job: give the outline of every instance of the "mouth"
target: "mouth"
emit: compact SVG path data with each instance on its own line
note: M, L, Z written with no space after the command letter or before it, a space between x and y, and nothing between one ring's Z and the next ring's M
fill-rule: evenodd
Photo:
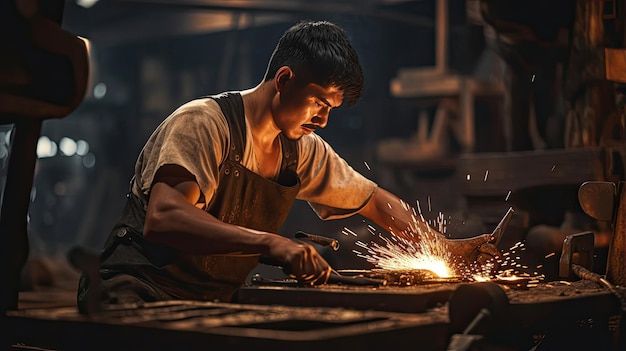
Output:
M301 126L305 134L309 134L314 133L317 127L315 125L311 124L304 124Z

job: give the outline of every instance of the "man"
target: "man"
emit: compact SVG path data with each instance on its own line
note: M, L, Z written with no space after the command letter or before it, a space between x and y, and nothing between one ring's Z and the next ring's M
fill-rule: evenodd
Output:
M323 284L328 281L332 268L312 246L277 234L296 198L307 201L322 219L340 218L359 213L384 228L408 237L407 227L414 221L399 199L356 172L314 131L327 125L330 111L346 102L353 105L359 97L363 86L363 76L357 55L343 29L329 22L301 22L285 32L272 55L263 82L249 90L225 93L188 102L177 109L154 131L139 155L126 206L100 256L102 285L105 297L118 302L140 300L189 299L231 301L233 292L244 283L247 275L261 260L282 265L289 274L303 284ZM497 249L487 243L488 234L467 240L450 242L450 249L471 261L482 253L497 255ZM89 279L82 277L79 290L79 305L84 307Z

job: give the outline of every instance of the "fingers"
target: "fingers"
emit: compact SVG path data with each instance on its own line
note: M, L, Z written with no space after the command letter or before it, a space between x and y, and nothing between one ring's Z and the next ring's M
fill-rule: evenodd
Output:
M290 276L295 279L306 285L313 285L324 284L328 282L332 269L332 268L315 249L313 246L303 243L301 243L297 254L292 257L291 264L291 268L292 268Z
M500 256L501 253L499 249L494 245L489 243L481 244L478 248L479 253L489 255L495 258L496 257Z
M316 272L316 273L305 275L300 278L297 278L300 282L306 285L315 285L326 284L329 280L332 269L330 266L323 268L320 267Z
M475 261L475 262L481 266L483 266L489 264L495 264L495 257L489 254L481 253L479 253Z
M499 268L498 259L501 255L501 251L494 245L489 243L487 243L478 247L478 251L479 253L477 258L477 262L482 265L490 264L494 269Z
M492 274L496 272L499 268L498 260L497 259L501 253L499 249L495 245L488 243L478 246L478 255L476 259L476 263L485 269L489 269Z

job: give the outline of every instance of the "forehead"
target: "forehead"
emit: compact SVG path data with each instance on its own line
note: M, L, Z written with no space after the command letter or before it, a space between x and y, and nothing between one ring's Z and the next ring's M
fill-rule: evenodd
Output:
M305 88L312 96L325 100L324 102L329 103L333 107L338 107L343 103L344 92L336 86L332 85L327 86L323 86L315 83L308 83Z
M296 86L303 90L302 92L305 94L326 100L332 107L338 107L342 104L345 92L336 85L332 84L324 85L320 83L316 76L311 73L309 69L292 69L295 74Z

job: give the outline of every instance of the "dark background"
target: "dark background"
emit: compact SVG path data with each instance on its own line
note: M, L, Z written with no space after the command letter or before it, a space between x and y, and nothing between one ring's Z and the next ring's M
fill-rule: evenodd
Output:
M85 100L73 113L61 120L45 120L42 135L59 145L63 137L86 141L89 146L89 154L38 158L29 221L30 255L63 255L74 245L98 252L122 208L136 158L152 130L180 104L199 96L253 87L260 82L275 44L284 30L303 19L328 20L345 27L360 57L366 78L365 91L357 105L332 111L328 128L319 132L355 169L412 204L419 201L425 218L433 221L443 212L450 236L482 233L492 229L467 216L459 185L465 179L446 164L461 150L451 137L445 157L411 170L387 166L376 157L376 147L379 141L389 138L409 138L418 128L418 111L424 107L413 99L392 97L389 84L401 68L434 66L435 62L435 1L265 1L239 2L216 1L188 2L112 1L102 0L86 9L73 1L66 1L62 24L64 29L88 39L91 43L92 81ZM475 74L480 57L491 50L485 43L484 26L469 20L467 1L449 0L448 4L449 26L447 62L451 72L467 75ZM287 236L303 230L336 238L342 241L342 254L330 254L337 268L357 268L365 263L349 252L356 238L341 234L344 227L362 235L370 235L360 215L344 220L321 222L305 203L297 203L280 233ZM476 106L476 153L505 151L491 125L503 117L479 102ZM10 132L10 125L1 130L1 137ZM106 94L96 93L106 85Z

